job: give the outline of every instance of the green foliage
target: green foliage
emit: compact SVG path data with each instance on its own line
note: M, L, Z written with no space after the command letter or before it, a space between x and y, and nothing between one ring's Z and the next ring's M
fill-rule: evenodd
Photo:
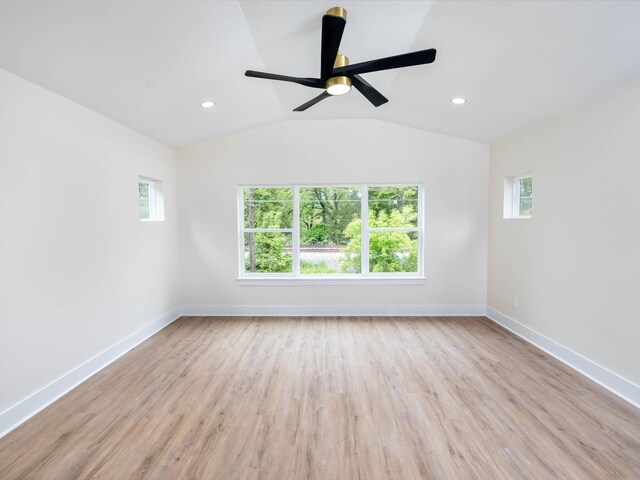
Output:
M291 228L293 216L293 188L243 188L244 204L244 224L246 228ZM276 218L278 222L278 227L272 226Z
M343 251L343 258L341 262L341 268L344 273L359 273L361 270L361 227L362 223L360 218L357 218L348 224L345 230L345 235L350 239L346 247Z
M409 234L405 232L372 232L370 235L370 272L413 272L417 271L417 240L411 239Z
M344 245L348 240L344 233L346 227L355 217L359 217L361 208L360 189L356 187L302 187L300 191L300 216L301 244L306 245Z
M261 226L258 228L272 229L276 229L283 228L283 212L280 210L271 210L262 212L261 219Z
M291 235L282 233L261 232L259 233L247 233L246 237L254 236L255 254L255 271L265 273L292 272L292 256L291 251L285 248L290 242ZM250 271L250 259L248 256L245 260L245 271Z
M521 197L531 197L532 195L532 177L525 177L527 178L523 178L520 182L520 193Z
M244 214L245 225L249 228L257 228L272 229L287 228L292 225L292 205L293 193L291 188L245 188L243 193L245 209ZM266 273L292 272L292 253L286 247L291 245L291 234L276 232L246 233L245 244L249 254L245 260L245 270ZM252 258L255 262L255 270L252 269Z
M301 229L301 244L306 245L312 245L325 244L327 240L327 226L323 223L318 223L316 224L312 224L310 228Z
M304 274L328 274L337 273L335 269L330 268L325 262L321 261L317 263L301 260L300 263L300 272Z
M371 272L417 272L417 260L418 246L415 232L400 232L378 231L369 233L369 260ZM417 217L412 205L405 205L401 210L393 209L390 214L384 209L380 209L377 213L370 211L369 223L371 228L412 228ZM344 252L344 258L342 262L342 271L347 272L359 267L361 260L361 221L357 219L350 223L345 232L350 240Z
M141 219L149 219L149 184L147 183L139 182L139 210Z
M368 192L370 219L369 226L373 227L372 221L380 212L384 211L388 216L395 210L402 211L405 206L411 205L416 212L417 210L418 194L418 190L417 186L409 186L405 187L370 187ZM410 226L415 227L415 223Z
M532 177L527 177L519 180L519 208L519 214L524 216L531 215L532 211Z

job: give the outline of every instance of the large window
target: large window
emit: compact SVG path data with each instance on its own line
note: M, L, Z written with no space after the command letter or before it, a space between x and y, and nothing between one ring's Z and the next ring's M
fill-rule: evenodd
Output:
M421 248L422 244L422 193L420 185L343 185L297 186L243 186L239 188L239 224L240 278L346 279L383 278L418 278L422 276Z

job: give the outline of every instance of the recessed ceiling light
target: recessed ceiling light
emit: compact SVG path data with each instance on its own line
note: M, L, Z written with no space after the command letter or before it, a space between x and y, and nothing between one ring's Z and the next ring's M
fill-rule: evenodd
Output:
M455 97L451 99L452 104L461 105L465 103L466 103L466 99L461 97Z
M206 109L211 108L216 104L211 100L205 100L207 101L203 101L200 105L201 107Z

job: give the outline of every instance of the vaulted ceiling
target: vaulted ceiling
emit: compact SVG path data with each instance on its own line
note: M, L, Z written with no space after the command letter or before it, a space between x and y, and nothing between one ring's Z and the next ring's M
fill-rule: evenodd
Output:
M559 114L579 102L640 77L640 1L345 1L340 3L321 1L62 1L0 0L0 67L170 145L178 146L284 119L375 118L489 143L546 117ZM341 50L353 63L430 47L439 50L435 64L363 75L391 101L375 109L355 90L343 97L329 98L301 114L291 110L319 93L315 90L297 85L243 77L246 68L305 77L319 75L321 14L336 4L345 7L349 14ZM456 95L469 99L466 105L456 107L449 100ZM198 104L207 98L216 101L216 107L205 111Z

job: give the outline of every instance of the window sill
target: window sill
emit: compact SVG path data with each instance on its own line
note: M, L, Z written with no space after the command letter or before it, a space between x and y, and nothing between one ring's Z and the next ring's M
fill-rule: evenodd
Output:
M379 277L358 277L354 278L340 277L336 278L305 276L304 278L298 277L290 277L286 278L270 277L261 278L257 277L243 277L237 279L239 285L244 286L284 286L290 286L297 285L301 286L308 285L316 286L321 285L422 285L425 283L425 277L403 277L399 276Z

